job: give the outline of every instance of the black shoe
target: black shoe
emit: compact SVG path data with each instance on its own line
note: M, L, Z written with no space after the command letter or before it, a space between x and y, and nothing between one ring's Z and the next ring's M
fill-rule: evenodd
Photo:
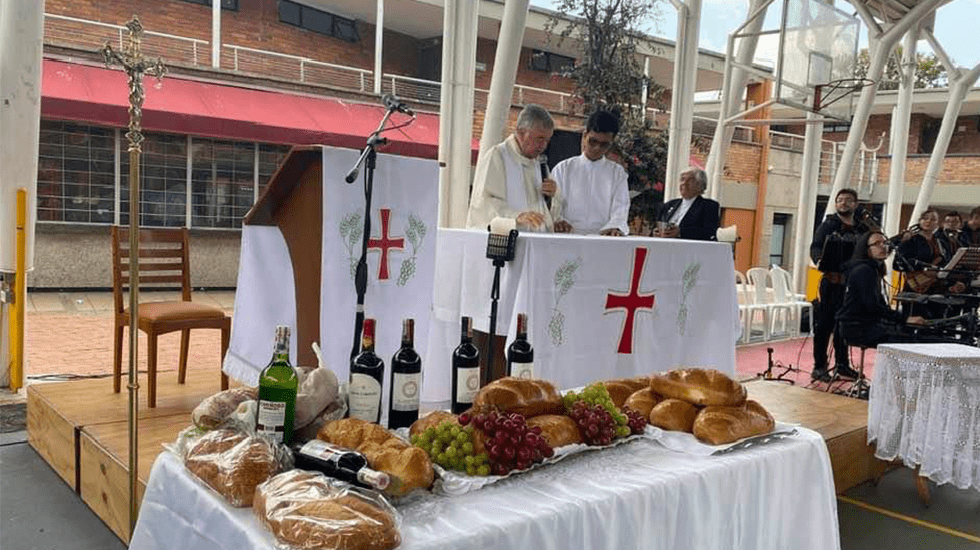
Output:
M826 368L820 369L815 367L811 372L811 379L815 381L828 382L832 379L829 373Z
M835 374L840 378L845 379L856 380L861 377L860 373L846 365L841 365L836 367L835 368Z

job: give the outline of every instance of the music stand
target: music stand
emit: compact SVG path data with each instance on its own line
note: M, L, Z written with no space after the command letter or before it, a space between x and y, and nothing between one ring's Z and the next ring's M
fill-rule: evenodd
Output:
M955 270L975 272L980 270L980 247L967 247L958 249L946 266L942 267L938 275L939 279L944 279L948 277L949 273Z
M500 271L504 264L514 258L518 233L517 229L511 229L507 235L490 232L488 237L486 257L491 260L495 269L491 292L491 310L490 314L487 358L486 368L481 372L481 387L491 382L490 375L493 368L494 344L497 310L500 288Z

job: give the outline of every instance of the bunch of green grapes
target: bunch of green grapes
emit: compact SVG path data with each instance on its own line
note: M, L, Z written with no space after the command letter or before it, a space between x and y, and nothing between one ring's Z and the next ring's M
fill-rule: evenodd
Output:
M474 426L463 427L451 421L445 421L437 426L428 428L421 433L411 436L411 443L425 451L435 463L448 470L456 470L471 475L477 475L486 476L490 474L489 458L487 453L476 454L474 448Z
M591 406L598 405L607 411L616 423L615 433L615 437L625 437L630 435L629 418L615 406L605 386L600 382L596 382L587 386L577 393L572 391L567 392L563 397L563 402L565 406L566 412L571 413L576 402L581 401Z

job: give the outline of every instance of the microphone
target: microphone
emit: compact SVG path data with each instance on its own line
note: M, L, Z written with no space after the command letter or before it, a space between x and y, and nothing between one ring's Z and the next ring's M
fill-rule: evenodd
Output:
M414 111L406 105L403 101L393 94L385 94L382 99L387 109L400 112L409 116L415 117Z
M542 154L538 158L540 165L542 180L548 179L549 175L548 164L548 160L547 155ZM545 195L544 198L546 205L549 210L551 209L551 197Z

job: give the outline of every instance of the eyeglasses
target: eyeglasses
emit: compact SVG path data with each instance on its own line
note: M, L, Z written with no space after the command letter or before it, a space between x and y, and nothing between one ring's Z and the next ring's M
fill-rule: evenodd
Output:
M887 248L887 246L886 241L880 241L876 242L869 242L868 245L870 247L878 246Z
M612 141L606 141L598 139L590 136L587 140L588 146L595 148L602 149L608 149L612 145Z

